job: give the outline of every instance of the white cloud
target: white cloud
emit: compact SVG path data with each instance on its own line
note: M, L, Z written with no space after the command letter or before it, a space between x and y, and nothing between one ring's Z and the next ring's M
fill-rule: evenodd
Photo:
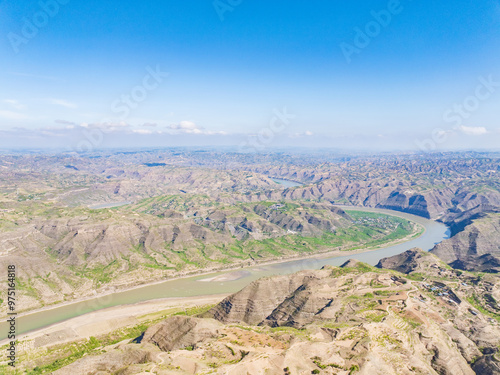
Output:
M181 121L181 122L177 124L173 124L169 126L170 129L177 130L191 130L200 129L194 122L188 121Z
M77 108L77 105L73 103L63 99L58 99L50 98L46 100L51 104L73 109Z
M464 134L469 135L477 136L487 134L488 132L486 128L484 127L471 127L463 126L463 125L459 127L459 130L463 132Z
M10 120L27 120L30 118L29 117L23 114L17 112L6 110L0 110L0 117Z
M64 120L59 119L55 120L55 123L71 126L73 126L78 125L74 122L65 120Z
M182 121L178 123L170 125L168 128L177 131L175 132L190 134L203 134L204 132L202 127L200 127L193 122L191 121Z
M12 107L18 110L21 110L25 108L25 106L18 101L14 99L7 99L2 102L9 104Z
M197 125L191 121L182 121L178 123L168 126L168 129L172 129L174 134L183 134L206 135L227 135L227 133L223 131L213 131L205 130L204 128Z
M153 133L153 131L146 129L136 129L132 130L132 132L137 134L148 135Z
M144 127L157 127L157 124L155 123L145 123L141 125Z
M313 136L314 134L314 133L310 131L306 131L304 132L300 132L289 134L289 137L292 138L300 138L304 137Z
M85 128L92 129L98 129L109 132L123 130L127 129L131 126L129 124L123 121L119 122L113 122L91 123L81 123L80 126Z

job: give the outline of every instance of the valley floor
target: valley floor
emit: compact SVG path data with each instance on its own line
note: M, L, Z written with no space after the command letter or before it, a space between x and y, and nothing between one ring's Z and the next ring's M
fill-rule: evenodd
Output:
M165 298L152 298L148 301L135 303L131 296L129 304L116 306L95 311L89 314L78 316L78 304L83 303L92 306L92 301L107 297L117 292L135 292L134 295L143 294L136 292L143 288L152 287L167 282L205 275L214 275L218 270L224 274L200 280L213 284L212 292L220 296L225 295L223 290L218 290L216 282L233 281L246 276L242 270L242 265L235 265L222 270L213 269L195 271L179 277L142 284L131 287L115 289L112 293L108 291L99 292L90 298L83 298L47 306L18 315L19 325L23 325L23 319L36 320L37 314L57 314L56 310L61 307L75 305L75 316L68 320L28 332L28 336L49 330L45 333L55 332L52 327L57 327L61 324L66 328L65 323L71 322L71 329L79 329L87 324L87 319L93 319L92 316L106 317L108 313L112 311L121 315L122 308L126 311L130 310L132 314L137 311L144 315L158 311L158 306L184 300L187 304L198 299L211 298L211 294L197 297ZM308 268L320 268L326 258L336 258L367 253L401 244L405 244L425 234L425 227L420 224L413 222L413 229L412 233L404 237L386 243L382 245L348 250L327 250L319 251L313 254L302 254L294 256L283 256L278 259L270 260L255 261L247 265L251 267L258 266L264 267L293 261L310 260ZM116 324L133 325L134 322L124 320L122 323L114 322L113 330L117 328ZM73 340L79 338L79 334L72 333L67 337ZM57 340L65 341L68 334L65 330L63 337ZM1 340L0 345L5 344L7 340ZM240 287L236 287L232 292L237 291ZM0 328L6 323L1 322ZM232 276L238 274L237 278Z
M18 349L22 352L65 343L73 342L109 333L120 329L137 325L144 321L166 313L171 313L175 311L182 311L200 306L213 305L225 298L228 294L219 294L206 296L173 298L168 298L142 302L134 304L116 306L96 311L66 320L19 336L20 345ZM0 346L7 345L8 339L0 340Z

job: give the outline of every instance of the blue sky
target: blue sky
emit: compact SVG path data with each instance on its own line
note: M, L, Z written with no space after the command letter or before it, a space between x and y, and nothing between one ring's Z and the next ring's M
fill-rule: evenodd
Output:
M340 2L324 1L301 2L297 1L219 0L166 2L45 0L40 1L0 1L0 146L75 146L92 136L95 147L142 145L149 146L184 144L202 145L239 144L258 139L258 149L290 145L386 149L420 149L493 148L500 144L500 0L439 2L408 0ZM283 111L291 116L274 127L276 112Z

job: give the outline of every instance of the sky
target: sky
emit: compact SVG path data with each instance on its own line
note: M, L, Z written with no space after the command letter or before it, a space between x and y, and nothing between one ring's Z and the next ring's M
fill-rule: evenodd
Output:
M442 2L422 0L357 1L353 2L325 1L202 0L168 1L80 1L72 0L0 1L0 147L59 147L78 152L109 147L200 145L236 145L243 151L263 151L276 147L293 146L385 150L499 149L500 142L500 0Z

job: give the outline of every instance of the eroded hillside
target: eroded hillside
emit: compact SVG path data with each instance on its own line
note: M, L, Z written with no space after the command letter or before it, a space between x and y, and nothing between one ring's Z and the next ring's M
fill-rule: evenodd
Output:
M18 288L18 310L22 311L60 302L92 295L97 291L110 291L152 281L197 273L231 268L240 265L251 265L266 261L304 256L335 250L346 250L374 246L411 237L422 232L420 227L406 220L391 216L342 210L328 203L290 202L267 202L224 205L205 196L185 194L155 197L114 209L93 210L86 208L67 208L41 203L20 205L25 210L23 214L8 212L13 219L4 221L4 229L0 236L4 256L0 258L0 264L5 270L8 264L16 264L19 279Z
M195 316L179 315L152 321L150 327L134 341L128 340L108 346L106 337L95 338L90 354L62 368L50 364L56 357L63 358L67 350L61 347L40 350L49 350L50 359L33 356L22 361L26 369L37 367L40 374L49 366L57 375L72 374L105 373L136 374L152 371L158 374L366 374L500 374L496 356L500 342L499 315L473 297L493 287L492 296L498 297L499 279L491 274L487 276L454 270L431 254L415 249L400 256L383 260L380 265L397 268L402 264L411 264L406 274L391 270L371 267L353 260L340 267L325 267L321 270L300 272L292 275L261 279L225 299L208 311Z
M285 153L251 154L205 150L166 149L147 151L104 151L91 154L5 154L0 157L0 267L13 261L19 266L21 311L150 281L262 261L307 255L328 250L366 247L404 238L415 231L406 224L392 220L376 222L367 217L361 220L333 207L338 204L386 208L440 220L450 226L453 237L437 246L434 252L448 263L468 270L497 271L500 237L496 235L500 206L499 155L483 153L440 153L424 155L379 155L289 154ZM302 186L287 187L272 180L277 177L299 182Z

